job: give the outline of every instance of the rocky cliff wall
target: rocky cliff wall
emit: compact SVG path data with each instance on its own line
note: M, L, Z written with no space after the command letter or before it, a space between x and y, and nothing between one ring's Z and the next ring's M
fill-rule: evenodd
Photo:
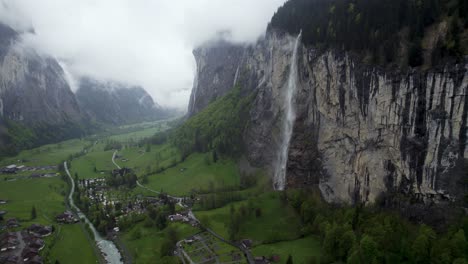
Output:
M59 124L65 122L75 122L79 123L82 117L78 104L64 76L62 69L55 59L38 55L35 51L31 49L18 44L16 33L4 25L0 25L0 42L2 45L0 49L0 114L4 118L15 121L18 121L27 125L46 124Z
M291 187L318 185L326 201L351 203L358 202L373 203L383 194L399 192L425 202L432 201L455 200L463 194L461 181L467 175L462 169L466 164L468 155L465 150L467 129L467 95L468 83L467 64L446 66L425 71L409 70L404 72L396 70L392 71L361 64L346 53L330 51L319 52L312 48L301 46L299 61L299 80L295 102L297 117L291 142L287 170L287 185ZM279 139L284 111L283 99L290 67L294 38L283 34L274 33L252 46L244 48L243 56L236 68L238 73L237 81L244 90L256 94L250 115L250 123L244 137L248 159L253 165L272 168L277 159ZM211 88L206 86L203 94L209 93ZM224 61L230 65L236 65L229 61Z

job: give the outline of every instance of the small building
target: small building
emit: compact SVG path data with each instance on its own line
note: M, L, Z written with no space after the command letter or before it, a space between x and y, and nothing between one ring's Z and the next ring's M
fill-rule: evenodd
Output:
M254 242L250 239L244 239L240 241L242 242L241 243L244 248L248 249L252 247L253 243Z
M52 234L53 230L51 226L43 226L39 224L33 224L28 228L28 232L33 235L37 237L46 237Z
M15 250L17 247L19 243L16 237L8 237L10 238L2 239L0 242L0 252L10 251L11 250Z
M177 221L182 221L184 220L184 216L180 214L177 214L173 215L169 215L168 218L169 220L174 222Z
M265 256L260 256L262 257L255 257L254 259L254 263L257 264L268 264L270 263Z
M5 264L15 264L19 263L19 259L20 260L18 256L14 255L9 255L5 256L0 256L0 263Z
M15 228L20 226L20 225L17 219L15 218L11 218L6 221L7 228Z
M31 248L28 247L23 250L22 255L23 261L26 262L33 259L34 257L39 256L39 251L35 249Z
M56 216L56 221L60 223L70 224L73 223L77 223L79 220L75 217L73 213L69 211L65 211L65 212L61 214Z
M0 205L5 204L7 204L8 201L6 200L0 200Z
M44 240L37 238L36 238L29 241L28 246L31 248L33 248L37 250L37 251L41 251L45 246L45 244Z
M28 264L43 264L43 261L41 256L37 255L35 256L31 259L30 259L24 263Z

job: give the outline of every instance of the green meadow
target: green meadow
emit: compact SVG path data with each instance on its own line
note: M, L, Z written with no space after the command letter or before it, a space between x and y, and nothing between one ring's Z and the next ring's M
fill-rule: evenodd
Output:
M229 187L238 187L240 177L236 162L229 160L220 159L215 163L206 161L211 157L211 153L208 154L196 153L187 157L185 161L160 173L154 174L149 177L149 182L145 186L155 190L163 190L163 191L173 195L187 195L194 191L198 192L203 191L208 191L211 189L215 189Z

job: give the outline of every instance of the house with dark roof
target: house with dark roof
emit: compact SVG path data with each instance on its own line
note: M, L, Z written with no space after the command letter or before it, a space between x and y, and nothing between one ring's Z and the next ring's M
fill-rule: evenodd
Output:
M45 243L44 240L37 238L36 238L29 241L28 246L31 248L33 248L39 251L40 251L45 247Z
M75 217L73 213L69 211L67 211L61 214L56 216L56 221L59 223L63 223L68 224L73 223L77 223L79 220Z
M23 259L24 262L26 262L33 259L34 257L39 255L39 251L37 249L29 248L25 248L22 253L21 255Z
M0 256L0 263L3 264L15 264L19 263L19 259L20 260L18 256L14 255L9 255L5 256Z
M39 237L45 237L50 235L53 231L52 227L50 226L45 226L38 224L33 224L28 228L28 232L33 235Z
M35 256L31 259L30 259L24 263L28 264L43 264L43 261L41 256L37 255Z
M15 228L20 226L20 225L17 219L15 218L11 218L6 221L7 228Z

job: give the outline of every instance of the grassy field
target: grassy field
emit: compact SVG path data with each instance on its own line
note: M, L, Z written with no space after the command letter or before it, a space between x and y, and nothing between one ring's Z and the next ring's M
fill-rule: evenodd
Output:
M147 147L140 148L134 147L130 148L126 148L118 152L118 155L122 158L116 159L117 164L131 168L139 175L143 174L148 173L148 169L151 171L155 171L161 167L167 167L176 162L180 159L180 155L177 149L173 147L168 144L162 145L151 145L148 150ZM122 161L123 158L126 161Z
M149 178L149 182L146 186L155 190L162 190L170 194L177 195L186 195L193 191L207 190L215 188L239 186L239 172L236 163L231 160L218 160L218 162L207 165L206 158L211 156L211 154L204 154L196 153L191 155L183 162L172 168L168 169L164 172L152 175Z
M86 235L78 224L73 225L62 225L58 230L56 235L55 242L53 247L50 251L48 258L52 264L54 262L57 260L61 263L79 264L84 263L98 263L98 259L97 259L93 249L86 237Z
M65 197L68 193L68 187L66 182L62 180L60 176L51 178L42 178L30 179L29 176L34 173L50 173L56 171L46 170L41 171L29 172L23 172L11 175L1 175L0 194L0 199L5 199L9 201L6 205L1 205L0 210L7 210L6 219L15 217L21 221L21 227L17 229L25 228L34 223L38 223L46 225L54 225L56 228L56 233L46 239L46 247L42 253L45 254L48 262L53 263L56 259L63 263L97 263L97 258L88 238L79 225L68 225L60 226L55 223L55 216L60 213L66 210ZM56 165L70 156L83 150L85 146L93 144L91 141L75 139L66 141L60 143L47 145L37 148L23 151L17 156L5 159L0 162L1 166L7 165L12 163L33 166ZM33 205L36 209L37 215L37 219L31 219L31 212Z
M122 126L118 129L122 130L129 129L137 131L135 131L124 133L119 134L110 136L109 139L117 141L123 142L131 140L137 141L146 138L150 137L157 133L168 129L167 121L163 120L164 121L159 121L142 123L133 125Z
M71 172L74 176L76 172L79 178L87 179L92 178L100 178L104 177L109 174L110 170L115 169L114 163L113 165L112 160L113 151L93 151L84 156L74 159L71 163Z
M129 251L133 258L133 263L159 263L156 261L161 259L160 253L162 245L166 235L164 231L159 230L154 227L150 228L145 228L141 222L122 234L121 239ZM172 223L169 225L176 230L179 237L181 238L193 235L200 231L186 224ZM172 257L174 262L178 263L176 257Z
M241 207L248 208L261 208L261 216L250 215L242 217L242 222L239 233L239 238L245 238L252 239L255 244L271 243L277 241L297 239L300 235L301 222L299 217L292 208L282 203L279 198L279 193L273 192L269 192L261 195L255 198L251 198L247 201L244 201L232 203L236 211L239 211ZM227 226L230 217L231 204L217 209L206 211L196 211L195 214L200 221L224 237L229 237Z
M311 260L320 256L321 245L320 244L319 239L313 236L308 236L300 239L269 244L260 245L252 249L253 256L264 256L269 257L272 255L280 255L280 263L286 263L288 256L291 255L295 264L304 264L311 263Z
M77 153L83 150L84 146L92 143L86 140L74 139L55 144L46 145L34 149L21 151L21 153L14 157L4 159L0 162L0 166L3 166L11 164L21 164L31 166L52 165L56 165L67 158L69 155Z
M27 179L22 179L15 181L3 181L0 185L0 199L5 199L9 202L4 205L0 205L0 210L6 210L7 212L5 219L16 218L21 221L21 225L20 229L28 227L33 223L38 223L46 225L55 225L58 233L54 234L46 240L47 250L51 253L48 257L51 263L57 259L62 263L95 263L97 259L90 243L87 239L85 234L81 229L79 225L74 225L58 226L54 220L56 215L66 210L65 202L65 196L67 192L67 184L59 177L53 178ZM31 219L31 212L33 205L36 209L37 215L37 219ZM58 239L53 243L52 237L56 235Z

